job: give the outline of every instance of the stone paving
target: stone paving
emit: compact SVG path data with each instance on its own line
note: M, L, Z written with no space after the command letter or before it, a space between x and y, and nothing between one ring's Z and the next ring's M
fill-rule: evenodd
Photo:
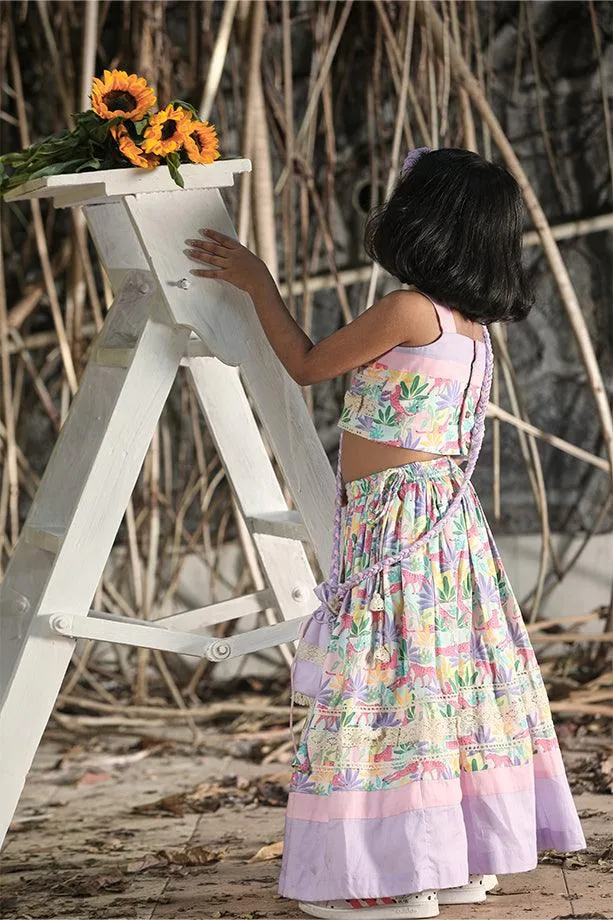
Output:
M253 860L259 849L282 840L284 808L274 806L274 793L289 777L287 765L257 763L234 756L227 736L207 728L196 754L185 743L174 743L132 751L135 735L98 736L73 749L46 736L39 750L2 852L2 917L6 920L71 918L75 920L126 920L211 920L219 918L305 918L295 903L276 894L280 857ZM532 920L613 920L613 795L584 792L575 797L589 847L585 854L544 854L533 872L499 877L499 886L482 905L440 907L443 920L515 920L522 917ZM271 805L250 801L249 787L266 778ZM225 800L201 784L221 781L231 793ZM186 807L184 795L199 788L194 807ZM187 735L176 729L175 738Z

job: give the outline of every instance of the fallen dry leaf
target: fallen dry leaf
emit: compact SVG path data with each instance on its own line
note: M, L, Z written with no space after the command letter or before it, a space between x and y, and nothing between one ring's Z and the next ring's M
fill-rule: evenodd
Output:
M234 806L261 805L276 807L283 807L287 804L288 790L285 784L273 781L272 777L253 779L228 774L216 782L206 782L200 784L190 791L167 796L157 801L135 806L131 810L137 813L169 812L180 817L188 810L196 813L215 812L222 806L230 807Z
M79 874L63 878L55 884L51 884L50 889L57 895L62 895L74 897L92 897L109 891L118 892L124 891L129 884L127 879L120 873L109 873L105 875L93 875Z
M180 850L172 851L163 850L157 851L156 855L163 859L169 864L188 866L195 866L206 865L220 861L225 855L225 851L212 851L203 846L197 846Z
M128 864L127 871L131 873L142 872L146 870L172 865L185 867L209 865L218 862L226 856L226 850L213 851L203 846L197 846L176 850L166 850L162 849L147 855L142 859Z
M283 841L279 841L272 844L266 845L258 850L250 859L249 861L269 860L281 857L283 853Z
M93 772L86 772L79 778L78 778L75 784L77 786L89 786L106 781L111 778L111 773L107 772Z
M613 792L613 754L604 760L601 764L600 768L604 778L605 778L605 784L608 784L608 788L609 792Z
M161 867L167 865L166 861L157 854L147 854L142 859L136 860L127 864L126 871L129 873L135 873L144 871L149 869Z
M186 793L180 793L178 794L170 795L154 802L144 804L132 807L132 811L136 813L148 813L162 811L167 811L179 817L183 817L185 810L185 803Z

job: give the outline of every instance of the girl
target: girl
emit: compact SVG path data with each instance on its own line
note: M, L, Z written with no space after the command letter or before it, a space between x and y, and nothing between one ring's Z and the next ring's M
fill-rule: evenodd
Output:
M291 376L303 386L353 371L341 414L334 549L330 577L314 590L321 604L306 622L292 670L292 698L309 704L308 714L292 766L279 894L299 900L302 911L317 917L424 918L439 915L439 904L482 902L499 874L535 869L539 850L577 851L587 846L567 781L543 681L530 640L491 531L470 478L481 445L492 374L491 323L522 320L534 302L521 262L522 202L518 183L505 168L488 162L467 149L419 149L410 153L390 199L370 215L366 229L366 252L409 290L394 290L341 330L314 345L289 314L265 265L237 241L208 229L200 240L188 240L190 256L214 267L192 273L227 281L249 293L270 343Z

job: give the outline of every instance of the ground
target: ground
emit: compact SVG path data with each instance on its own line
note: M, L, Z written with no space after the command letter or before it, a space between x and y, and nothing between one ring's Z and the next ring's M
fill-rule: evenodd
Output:
M34 762L2 854L2 917L6 920L38 918L176 920L224 918L305 918L294 901L279 897L277 891L288 767L281 754L266 764L247 732L231 735L214 726L203 728L195 748L186 728L162 725L122 728L91 718L77 745L74 734L50 724ZM532 872L499 877L500 888L489 895L485 905L440 907L443 920L548 920L613 918L613 795L596 793L590 783L592 754L564 752L589 850L566 856L552 852L541 854L538 867ZM277 747L284 741L282 730L270 732Z

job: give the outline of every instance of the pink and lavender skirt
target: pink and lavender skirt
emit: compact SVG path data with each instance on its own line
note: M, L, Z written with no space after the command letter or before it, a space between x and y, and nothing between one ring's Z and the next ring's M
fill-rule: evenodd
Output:
M463 885L471 874L517 873L537 867L537 853L547 848L565 852L585 849L586 843L566 777L542 676L518 605L475 489L470 482L457 511L420 552L365 579L346 594L335 617L311 617L297 650L294 699L310 706L292 766L279 893L293 899L375 898ZM439 520L463 480L463 471L448 456L385 470L348 483L341 521L341 580L400 550Z

